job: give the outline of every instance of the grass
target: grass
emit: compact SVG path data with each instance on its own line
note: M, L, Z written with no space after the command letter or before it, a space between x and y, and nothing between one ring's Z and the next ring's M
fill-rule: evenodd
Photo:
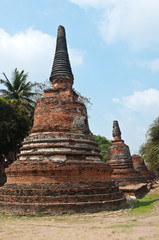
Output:
M131 213L142 214L142 213L146 213L152 210L153 210L155 203L159 202L159 192L154 192L156 191L152 192L151 192L145 196L141 199L138 199L136 203L134 205L131 211Z

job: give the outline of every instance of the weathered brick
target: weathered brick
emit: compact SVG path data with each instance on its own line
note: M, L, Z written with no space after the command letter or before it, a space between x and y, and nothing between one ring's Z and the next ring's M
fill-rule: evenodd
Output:
M125 197L119 189L111 179L112 168L109 165L101 161L98 146L94 139L92 134L89 129L86 107L83 103L78 100L78 96L72 88L73 81L73 77L69 62L65 38L62 40L65 35L64 28L60 26L57 44L61 43L63 45L55 47L57 52L60 48L60 53L56 52L50 79L53 84L53 89L45 90L45 97L37 101L34 117L34 123L29 135L24 141L17 161L12 164L6 171L8 179L6 184L0 189L0 209L8 213L35 214L40 212L57 214L67 212L93 212L125 206ZM66 66L62 64L64 58L66 62Z
M117 182L118 182L120 186L131 184L134 184L147 182L147 179L134 169L132 159L129 148L124 142L121 138L121 132L117 121L114 121L113 124L113 135L114 139L111 144L108 150L108 159L107 163L113 168L113 172L111 178Z
M148 169L144 162L139 155L135 154L133 155L132 156L133 166L135 170L139 172L141 175L147 179L147 181L151 181L150 182L154 180L155 178L155 177Z

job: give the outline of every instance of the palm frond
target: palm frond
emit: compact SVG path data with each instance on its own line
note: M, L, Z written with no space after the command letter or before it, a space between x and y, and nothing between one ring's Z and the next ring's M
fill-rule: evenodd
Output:
M6 87L8 90L13 91L13 87L11 83L4 72L2 73L5 78L5 80L3 79L1 79L1 83L3 83Z
M19 73L20 72L16 69L15 69L12 76L12 84L13 84L15 91L16 89L18 93L18 90L23 83L25 84L26 79L23 79L23 76L24 70Z
M0 89L0 93L2 93L2 97L4 97L8 99L13 99L13 93L5 89Z
M24 73L24 69L20 72L19 72L16 67L14 71L13 71L11 80L10 82L5 73L3 73L3 77L4 75L5 79L0 79L0 83L2 83L5 85L6 89L1 89L1 91L0 91L5 98L13 100L16 99L26 107L28 106L28 110L30 108L34 109L36 103L35 102L33 97L37 95L37 93L32 91L32 90L35 85L35 83L27 82L28 73Z

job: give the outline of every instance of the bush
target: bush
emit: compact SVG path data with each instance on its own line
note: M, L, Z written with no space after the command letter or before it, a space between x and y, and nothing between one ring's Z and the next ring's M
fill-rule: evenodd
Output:
M111 143L111 141L106 138L106 137L98 135L94 135L94 138L98 144L100 151L101 157L102 155L102 159L105 163L107 160L108 149Z

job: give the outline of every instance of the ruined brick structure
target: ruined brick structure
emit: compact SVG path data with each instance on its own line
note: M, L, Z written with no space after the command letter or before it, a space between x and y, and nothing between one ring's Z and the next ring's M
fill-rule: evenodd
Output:
M84 104L78 100L78 96L72 88L74 78L71 69L68 55L64 28L59 25L58 32L56 50L50 79L53 85L53 89L45 90L45 97L38 100L34 115L34 122L33 127L29 135L24 141L20 151L19 159L8 168L7 173L8 181L0 190L0 210L5 212L27 214L35 214L40 212L47 213L80 212L95 212L100 210L116 208L125 205L125 197L113 181L110 181L112 170L110 166L101 161L98 146L93 137L89 129L86 108Z
M142 176L146 178L144 179L148 182L149 180L150 182L153 181L154 177L153 175L148 169L144 162L139 155L135 154L133 155L132 156L133 166L135 170L139 172L141 175Z
M140 176L139 172L135 171L134 167L133 166L132 157L131 157L129 148L124 142L121 138L121 132L119 126L118 121L113 121L113 137L114 139L111 144L108 150L108 159L107 163L113 168L112 179L119 183L119 185L123 186L123 185L140 183L145 182L145 179L141 176Z

